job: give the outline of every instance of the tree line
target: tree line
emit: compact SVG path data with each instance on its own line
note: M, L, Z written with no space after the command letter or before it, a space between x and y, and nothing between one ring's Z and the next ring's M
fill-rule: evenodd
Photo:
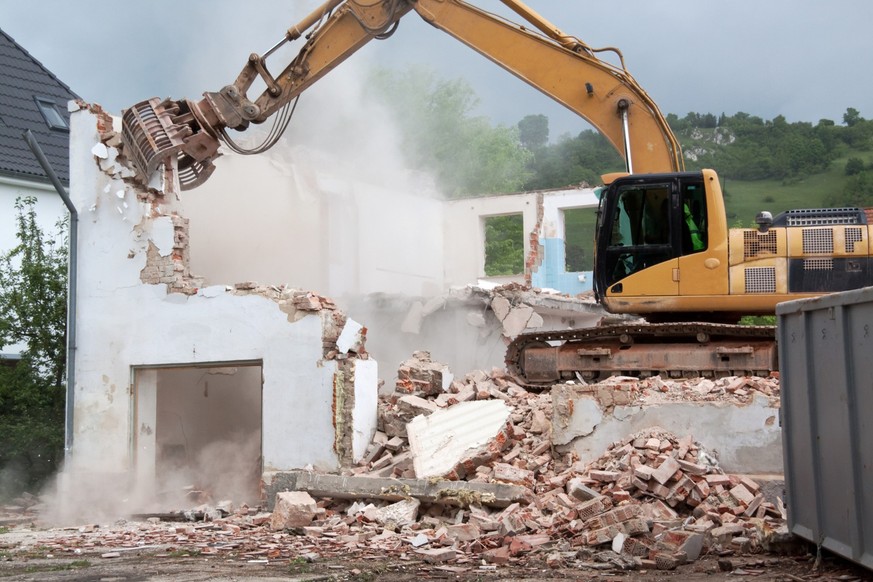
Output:
M430 171L449 198L562 187L583 183L598 185L602 173L621 171L625 165L617 152L601 134L591 129L553 139L546 115L529 114L513 126L494 125L485 117L473 114L479 99L466 81L443 79L427 69L412 67L402 71L377 70L372 76L371 95L395 113L408 162L412 167ZM864 119L858 110L848 107L840 123L824 118L816 123L788 121L783 115L767 120L741 111L733 115L691 112L682 117L670 113L665 118L683 146L687 169L714 168L724 177L747 181L776 179L788 183L828 170L836 160L852 152L873 151L873 120ZM829 202L840 206L850 201L863 205L873 205L871 167L856 156L847 170L846 191L833 194Z

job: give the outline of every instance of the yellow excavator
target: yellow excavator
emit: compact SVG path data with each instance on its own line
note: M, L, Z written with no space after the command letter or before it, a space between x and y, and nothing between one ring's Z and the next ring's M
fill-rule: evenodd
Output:
M598 215L594 277L595 295L608 312L644 316L649 322L520 335L507 349L507 367L523 385L538 386L579 377L588 380L611 374L650 375L691 375L766 374L778 368L773 327L735 325L741 315L772 314L778 302L871 285L870 232L865 213L857 209L793 210L774 217L763 211L756 219L758 229L728 229L721 187L715 171L685 172L681 147L657 106L626 70L621 52L613 47L596 49L557 28L519 0L500 0L524 20L518 24L459 0L329 0L312 12L263 55L252 54L234 82L198 101L149 99L124 111L122 118L123 152L144 184L158 168L175 163L182 189L195 188L212 174L220 143L241 154L257 154L272 146L282 134L300 94L369 41L389 38L405 15L413 11L431 25L451 35L587 120L624 156L627 172L605 176ZM234 142L226 129L241 131L272 118L273 126L261 145L247 149ZM279 73L271 72L266 61L284 44L300 40L302 47ZM256 80L266 87L259 96L247 95ZM599 57L604 51L620 64L613 64Z

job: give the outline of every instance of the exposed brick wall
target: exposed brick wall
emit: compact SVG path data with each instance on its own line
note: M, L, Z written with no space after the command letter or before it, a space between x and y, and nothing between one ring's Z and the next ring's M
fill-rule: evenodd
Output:
M192 295L196 293L200 285L200 280L192 276L189 269L188 232L189 220L173 213L171 217L174 231L172 252L162 257L157 248L152 241L149 241L146 264L140 273L140 280L146 284L167 284L169 293L182 293L188 295Z

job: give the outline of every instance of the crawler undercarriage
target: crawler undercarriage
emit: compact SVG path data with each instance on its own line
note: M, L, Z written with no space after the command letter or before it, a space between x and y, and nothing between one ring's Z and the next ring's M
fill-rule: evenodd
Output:
M673 378L698 376L719 377L734 375L754 375L765 376L778 369L775 328L768 326L746 326L722 324L685 322L661 324L622 324L575 330L531 333L518 336L507 348L506 365L511 375L525 387L543 387L569 380L595 381L609 376L622 375L641 377L660 375Z

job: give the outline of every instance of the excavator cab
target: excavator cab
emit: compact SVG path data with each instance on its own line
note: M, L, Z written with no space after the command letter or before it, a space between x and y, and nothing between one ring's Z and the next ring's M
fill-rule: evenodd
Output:
M595 291L599 299L624 294L626 278L636 275L639 282L641 272L654 267L661 266L647 288L659 295L678 295L678 280L670 273L664 278L664 269L678 270L678 258L705 251L708 245L707 228L707 203L703 175L699 173L630 175L616 180L605 190L601 198L598 227L595 276Z

